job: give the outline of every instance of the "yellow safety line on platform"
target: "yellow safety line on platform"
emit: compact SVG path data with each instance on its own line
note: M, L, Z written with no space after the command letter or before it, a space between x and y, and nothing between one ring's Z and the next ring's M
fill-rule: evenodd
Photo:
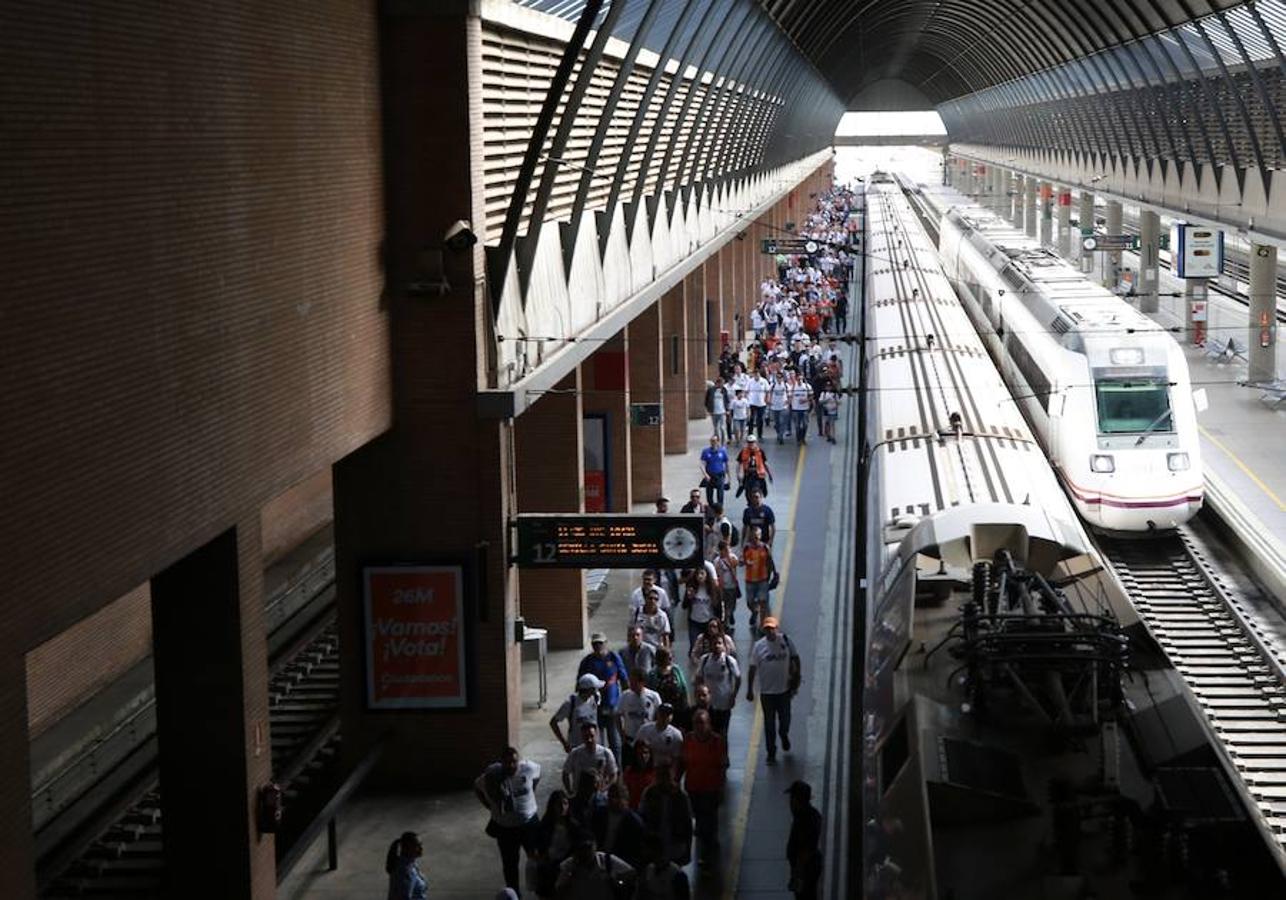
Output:
M740 796L736 814L733 821L731 853L723 897L727 900L733 900L737 891L743 851L763 727L762 707L756 699L753 721L747 751ZM786 588L795 541L795 524L808 446L801 446L799 450L789 520L787 542L780 565L780 576L776 600L771 610L774 617L781 618Z
M1198 425L1201 434L1220 450L1277 505L1279 511L1286 511L1286 505L1256 473L1225 445L1211 434L1203 427Z

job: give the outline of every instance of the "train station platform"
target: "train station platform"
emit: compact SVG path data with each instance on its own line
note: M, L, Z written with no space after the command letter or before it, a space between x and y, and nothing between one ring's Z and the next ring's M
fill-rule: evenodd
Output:
M813 436L805 448L775 442L770 428L764 445L775 479L766 498L779 522L774 550L782 582L771 600L785 632L798 647L803 663L803 686L794 703L791 752L780 752L777 765L767 765L760 706L746 702L744 682L730 725L728 785L720 812L720 864L704 869L688 866L696 898L789 898L785 845L791 822L785 789L796 779L808 781L826 826L827 896L840 896L841 874L833 863L846 857L852 689L849 650L854 616L856 428L855 406L842 412L834 446ZM327 900L377 896L384 890L383 858L390 842L405 830L418 831L426 851L421 862L432 898L491 900L503 886L497 846L483 832L488 816L469 789L444 794L409 790L361 792L338 813L338 870L328 871L326 836L319 838L280 887L279 897ZM564 753L549 731L549 716L573 690L577 667L587 650L550 650L547 656L548 698L541 706L536 662L524 662L521 754L542 766L538 797L541 809L559 783ZM589 599L589 630L606 634L613 649L624 644L630 591L638 585L639 571L615 570ZM700 480L698 456L709 440L708 420L690 421L687 453L669 455L664 459L663 488L676 509ZM752 641L743 600L733 634L744 677ZM745 500L729 492L725 512L739 526ZM686 623L676 618L676 647L686 650ZM846 347L845 372L853 372L854 353ZM636 514L654 511L650 502L634 504Z

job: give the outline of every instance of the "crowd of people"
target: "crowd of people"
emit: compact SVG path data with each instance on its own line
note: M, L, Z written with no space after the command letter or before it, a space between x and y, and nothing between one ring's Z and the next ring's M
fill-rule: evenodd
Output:
M737 702L760 702L767 764L791 750L792 700L803 681L800 654L771 608L780 577L775 552L777 517L768 501L774 475L764 446L766 426L772 426L778 445L790 438L803 445L815 423L818 436L833 441L844 371L833 334L846 330L849 226L853 194L839 188L824 195L798 232L822 245L812 257L778 258L777 277L764 279L745 343L725 346L706 398L713 429L681 512L704 517L702 564L688 570L645 570L627 599L627 627L618 646L596 631L571 688L550 719L550 728L565 754L557 785L540 808L536 795L542 768L511 747L475 781L475 794L491 815L486 830L499 846L506 891L519 894L525 850L527 890L540 897L687 898L692 890L685 868L693 860L703 869L720 859L719 820L729 760L729 729ZM794 824L787 849L790 888L799 897L816 897L821 871L821 821L806 783L796 781L788 791ZM736 615L744 610L747 633L739 647ZM668 498L659 499L657 511L669 512ZM742 506L735 521L729 514L732 502Z

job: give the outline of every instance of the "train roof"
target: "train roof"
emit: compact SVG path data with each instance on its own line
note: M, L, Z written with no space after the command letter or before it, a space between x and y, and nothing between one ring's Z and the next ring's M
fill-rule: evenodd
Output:
M1075 266L995 213L949 187L934 186L921 188L923 195L931 198L939 212L948 218L954 214L957 223L964 229L983 238L986 243L973 242L1014 291L1034 291L1057 315L1048 325L1061 334L1080 333L1088 337L1101 333L1166 334L1166 330L1109 290L1091 281Z
M880 183L867 185L868 272L866 352L873 391L869 401L875 427L869 438L874 450L882 452L881 491L887 543L899 542L916 523L945 511L974 506L994 510L1000 505L1026 507L1036 518L1064 522L1050 530L1051 535L1076 534L1075 518L1026 422L995 367L939 263L935 248L897 186Z

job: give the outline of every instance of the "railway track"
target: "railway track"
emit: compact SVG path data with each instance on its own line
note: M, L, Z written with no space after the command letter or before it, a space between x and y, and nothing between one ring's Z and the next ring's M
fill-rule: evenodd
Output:
M1286 666L1286 653L1235 585L1222 574L1193 530L1186 528L1174 535L1150 540L1100 539L1102 556L1112 566L1144 624L1183 679L1215 742L1220 748L1279 864L1286 868Z
M269 712L274 777L285 791L286 817L278 842L279 854L289 846L291 835L305 827L314 808L325 802L326 788L337 772L339 753L339 639L333 611L300 638L273 666L269 686ZM164 872L162 819L159 782L152 776L118 819L88 844L74 862L41 893L43 900L60 900L73 897L140 898L160 897Z

